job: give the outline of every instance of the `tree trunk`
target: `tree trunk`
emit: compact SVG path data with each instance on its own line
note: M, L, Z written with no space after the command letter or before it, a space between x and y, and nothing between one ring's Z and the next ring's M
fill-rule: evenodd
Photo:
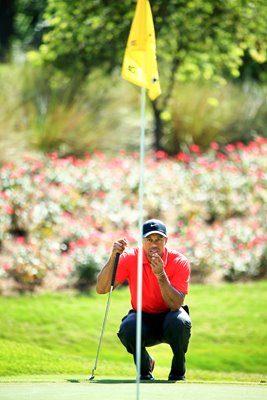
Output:
M163 150L162 143L161 143L163 135L163 122L161 118L161 114L162 110L161 109L158 105L157 101L153 101L155 102L152 102L152 106L154 117L154 151Z
M14 32L14 26L15 4L15 0L1 0L0 5L0 62L6 62L7 56L10 46L11 38Z

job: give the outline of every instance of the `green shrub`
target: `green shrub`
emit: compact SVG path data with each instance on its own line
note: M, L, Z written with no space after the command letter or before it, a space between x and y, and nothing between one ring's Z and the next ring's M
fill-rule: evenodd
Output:
M77 288L81 291L86 291L91 288L91 286L95 284L96 280L97 273L99 272L100 266L93 255L89 253L86 249L79 249L73 258L74 264L74 269L70 275L70 279L71 285Z
M101 149L109 152L120 147L138 148L138 137L139 131L135 128L136 122L135 117L129 118L129 110L135 102L135 91L116 77L103 78L99 73L82 82L76 82L75 77L69 79L59 73L48 69L34 68L28 65L22 66L10 65L6 67L0 66L0 81L1 89L0 98L2 106L0 112L0 145L5 151L0 153L0 161L13 159L26 151L47 153L56 151L61 156L71 155L82 156L97 149ZM124 133L129 130L129 120L134 129L133 134L129 136Z
M175 153L180 148L184 149L193 144L197 144L204 150L208 148L213 141L223 144L239 141L246 142L252 140L256 135L267 136L266 120L267 114L267 88L251 82L246 82L243 86L239 85L229 84L225 86L217 86L209 84L192 84L180 85L176 87L170 105L169 113L162 114L165 119L167 128L164 140L166 148L171 154Z
M51 251L51 244L46 243L44 242L38 243L38 241L33 239L31 243L27 242L22 238L17 239L15 247L12 252L9 266L6 271L6 276L13 278L16 283L16 289L20 292L34 291L43 284L44 280L47 278L48 272L54 270L57 264L57 258L55 250Z
M11 65L0 65L1 104L0 117L0 141L1 149L0 160L11 160L28 151L58 152L60 156L73 155L82 156L97 149L114 154L118 149L139 150L139 91L125 82L117 75L106 77L97 72L82 82L67 78L60 73L48 69L34 68L28 65ZM184 150L194 143L206 150L213 141L223 144L235 141L251 141L256 135L267 136L266 119L267 112L266 87L250 82L245 82L243 86L231 84L224 86L197 83L176 85L168 109L163 112L161 116L164 121L164 131L163 144L171 155L180 150ZM150 107L147 106L147 145L151 145L153 121Z

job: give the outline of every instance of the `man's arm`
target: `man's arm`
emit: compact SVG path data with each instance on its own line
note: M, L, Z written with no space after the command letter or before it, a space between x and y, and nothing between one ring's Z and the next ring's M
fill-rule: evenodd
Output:
M171 311L175 311L179 309L183 304L184 300L184 293L177 291L171 284L165 272L163 271L158 275L156 275L157 277L161 293L165 303L169 307Z
M125 249L127 245L127 242L123 239L121 239L113 244L113 246L111 254L109 259L100 272L97 277L96 290L98 294L104 294L109 292L110 290L113 270L117 252L118 253L121 254ZM120 284L115 279L114 285L114 289Z
M172 286L164 270L164 262L158 254L154 254L151 261L151 267L158 280L159 285L162 296L166 304L170 309L172 311L178 310L182 306L184 299L185 294L179 291Z

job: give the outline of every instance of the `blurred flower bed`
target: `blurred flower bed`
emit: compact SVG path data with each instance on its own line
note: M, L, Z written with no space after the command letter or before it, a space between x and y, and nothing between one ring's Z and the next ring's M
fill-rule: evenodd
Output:
M38 287L48 287L53 290L70 287L87 289L94 284L97 272L107 258L114 240L126 236L130 247L138 244L138 212L139 154L121 151L115 159L98 152L81 159L70 157L62 159L55 153L45 156L25 156L23 160L14 160L1 166L0 207L0 289L3 294L9 284L19 291L33 291ZM216 143L212 143L209 150L203 154L197 145L192 145L188 152L182 152L170 158L163 152L146 154L145 172L144 218L156 217L165 220L169 229L169 245L183 252L190 259L193 280L202 281L216 273L227 280L253 279L265 277L267 272L267 235L266 226L267 204L267 139L258 137L247 145L239 143L222 148Z

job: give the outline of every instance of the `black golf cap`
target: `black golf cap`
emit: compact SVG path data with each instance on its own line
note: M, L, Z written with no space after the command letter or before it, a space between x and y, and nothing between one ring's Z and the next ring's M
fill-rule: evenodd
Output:
M165 237L167 237L167 233L166 226L162 221L155 219L149 219L151 220L147 220L143 225L143 238L145 238L151 234L156 233L161 235Z

